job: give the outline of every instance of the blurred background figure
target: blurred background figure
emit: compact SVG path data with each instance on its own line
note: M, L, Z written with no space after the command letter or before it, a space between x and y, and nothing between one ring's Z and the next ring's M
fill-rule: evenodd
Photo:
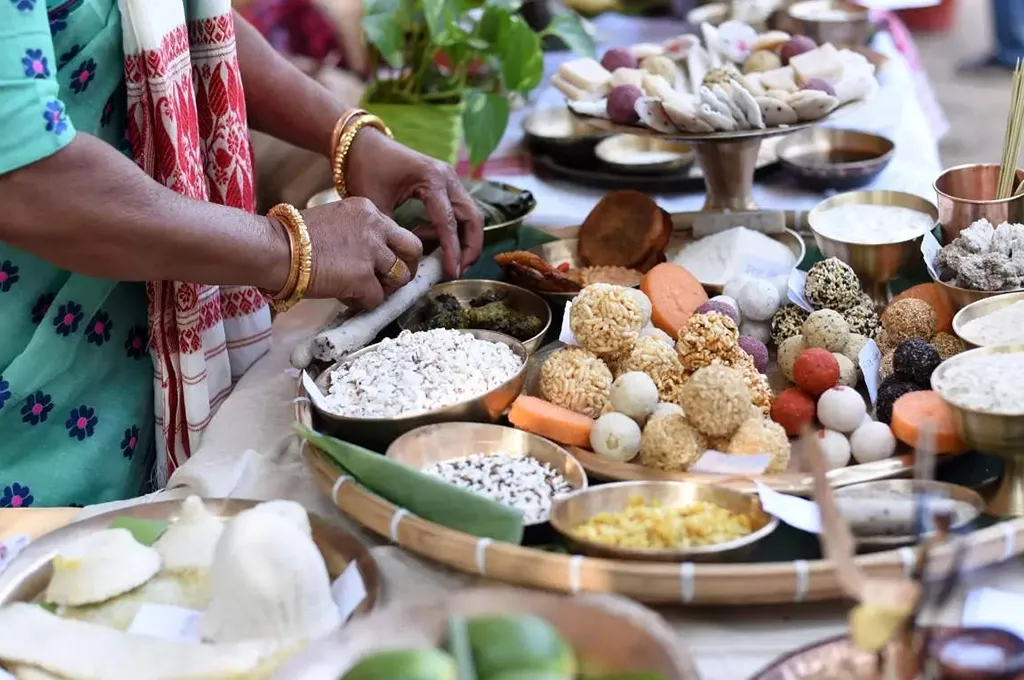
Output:
M361 0L244 0L235 4L241 12L264 36L276 49L286 55L311 59L324 66L336 67L365 76L367 64L366 52L360 32Z
M1024 0L991 0L993 38L995 43L993 52L979 59L967 62L961 66L961 70L967 71L1000 70L1012 71L1018 59L1024 59Z

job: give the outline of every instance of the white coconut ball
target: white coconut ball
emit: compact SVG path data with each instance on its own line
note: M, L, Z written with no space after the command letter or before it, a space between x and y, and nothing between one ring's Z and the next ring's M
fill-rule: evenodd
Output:
M844 433L852 432L862 424L867 410L864 400L856 390L847 386L836 386L825 391L819 398L817 404L817 418L822 425L829 429Z
M778 290L772 282L766 279L752 278L746 282L740 290L739 296L736 298L743 318L755 321L769 321L780 306L780 298Z
M684 412L681 406L674 403L666 402L658 403L650 415L647 422L650 422L656 419L672 415L684 416Z
M633 371L622 374L614 380L609 393L609 399L613 410L636 420L641 421L649 416L659 402L659 397L657 387L651 378L645 373L637 371Z
M639 425L631 418L621 413L605 413L596 420L590 434L590 441L591 447L596 454L604 458L620 462L629 462L639 453L642 433Z
M851 447L849 442L845 435L834 430L824 429L817 433L819 444L827 466L829 470L840 468L847 465L851 457Z
M717 302L728 305L736 312L738 317L740 314L740 309L737 301L733 296L722 294L724 295L718 295L710 298L709 302Z
M659 328L649 323L645 328L641 330L641 336L653 337L667 344L671 347L675 348L675 340L667 333Z
M781 302L784 303L788 301L789 297L789 284L790 274L786 274L773 277L771 280L778 290Z
M737 309L739 309L738 300L740 292L743 287L752 277L744 274L739 274L730 279L723 285L722 296L737 301Z
M743 319L740 325L739 330L740 335L755 338L767 346L771 340L771 326L769 322L756 321L748 319Z
M849 440L852 454L857 463L869 463L890 458L896 451L896 440L889 426L884 423L875 421L869 421L864 423L854 431Z
M842 386L855 387L859 381L859 376L857 366L847 357L840 353L832 352L839 366L840 374L838 384Z

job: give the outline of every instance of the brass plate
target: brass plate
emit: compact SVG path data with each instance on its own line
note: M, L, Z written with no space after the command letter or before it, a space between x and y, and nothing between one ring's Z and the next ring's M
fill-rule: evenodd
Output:
M963 332L964 327L970 322L1017 303L1024 300L1024 292L1010 292L996 295L982 299L967 305L958 311L953 318L952 323L953 332L965 342L974 347L984 346L976 337L972 339ZM1018 337L1018 341L1024 341L1024 329L1019 329L1022 335Z
M44 593L52 574L51 562L63 547L85 535L107 529L116 518L123 517L176 522L182 505L182 500L169 500L133 506L91 517L68 525L43 536L29 544L8 566L0 575L0 606L15 602L32 602ZM309 513L313 539L324 559L332 580L338 578L352 561L356 562L366 590L366 597L352 616L368 613L377 607L381 600L382 578L376 562L365 546L355 536L329 525L325 519ZM202 499L209 512L226 520L260 503L256 501L225 499Z

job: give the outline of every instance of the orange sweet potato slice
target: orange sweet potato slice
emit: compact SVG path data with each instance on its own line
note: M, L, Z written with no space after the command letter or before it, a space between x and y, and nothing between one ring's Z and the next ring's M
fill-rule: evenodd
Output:
M912 447L917 447L920 429L926 422L930 422L934 433L936 454L949 454L963 452L967 447L958 434L951 409L935 391L915 391L903 395L893 404L891 426L894 436L900 441Z
M590 444L590 434L594 423L593 419L535 397L520 395L513 404L508 416L510 422L517 428L546 438L561 444L589 448Z
M688 270L676 264L665 262L655 266L644 276L639 287L650 300L652 305L652 321L655 326L667 333L673 338L678 338L679 333L697 308L707 301L708 297L702 285Z

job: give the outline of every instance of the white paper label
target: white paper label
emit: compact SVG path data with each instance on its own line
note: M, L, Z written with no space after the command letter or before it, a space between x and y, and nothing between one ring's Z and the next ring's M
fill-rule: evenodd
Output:
M963 611L962 622L965 627L992 627L1013 633L1024 638L1024 595L990 588L981 588L970 591L966 599Z
M0 572L2 572L14 559L30 542L29 537L25 534L17 534L4 541L0 541Z
M920 248L924 261L929 272L934 278L939 279L938 273L935 267L935 261L941 248L941 246L935 237L932 231L928 231L923 237Z
M773 261L763 259L755 255L748 255L744 263L743 274L752 277L766 279L773 279L777 277L790 275L793 265L791 264L784 265Z
M759 454L747 455L731 454L709 449L688 468L688 472L707 474L735 475L744 476L756 476L764 473L771 460L771 454Z
M170 605L147 603L142 603L127 632L131 634L148 636L174 642L197 643L201 642L201 624L203 612Z
M364 600L367 594L363 580L356 561L351 561L340 576L331 585L332 596L338 608L343 622L347 621Z
M805 282L807 277L807 272L794 268L790 274L788 286L788 297L789 301L808 312L813 312L814 310L807 300L804 293Z
M572 302L566 302L559 338L559 341L568 346L575 346L578 344L570 327L570 314Z
M819 534L821 530L820 513L816 503L802 498L782 494L771 489L760 482L755 482L759 497L764 511L776 517L785 523L793 527L810 533Z
M882 357L880 349L874 340L869 340L861 349L858 355L858 361L872 405L876 403L878 387L881 379L880 375L881 361Z
M308 372L302 371L302 383L307 392L311 402L318 408L324 411L329 411L326 405L326 401L325 397Z
M285 369L285 374L289 377L294 379L300 377L301 370L291 367Z

